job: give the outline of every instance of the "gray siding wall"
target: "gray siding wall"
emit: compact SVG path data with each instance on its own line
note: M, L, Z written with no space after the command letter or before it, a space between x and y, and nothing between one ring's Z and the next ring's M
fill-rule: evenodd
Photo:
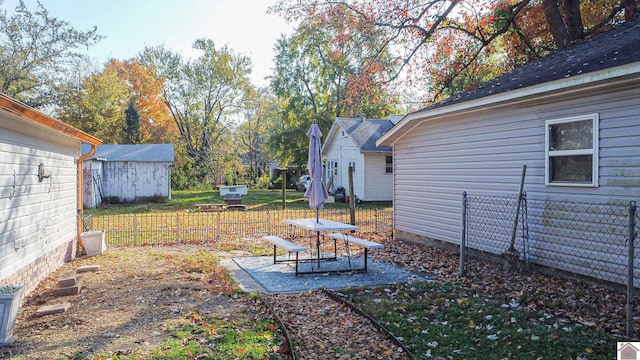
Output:
M367 201L391 201L393 193L393 173L386 173L386 155L392 156L390 152L389 154L364 154L365 162L364 193L363 199Z
M77 220L76 216L77 200L77 179L76 160L79 144L66 137L56 136L37 127L18 120L0 118L0 196L2 203L0 210L0 282L66 244L75 242L77 233ZM40 162L45 165L45 175L51 175L40 182L37 175ZM35 283L25 285L32 286L45 274L31 274Z
M118 197L120 201L133 201L139 198L159 196L158 197L170 198L170 169L171 163L159 162L118 162L115 161L103 163L103 171L102 184L105 197L113 196Z
M394 145L394 223L398 231L459 245L461 234L462 193L466 191L469 195L494 196L517 193L523 164L528 166L524 188L530 200L556 200L597 203L640 201L640 89L636 88L570 98L562 95L543 102L514 105L424 122ZM546 186L544 181L545 165L545 120L594 113L599 114L599 187ZM557 250L537 253L535 260L540 264L580 272L581 263L567 264L566 257L557 257ZM576 244L591 249L601 248L599 244ZM573 250L567 247L565 253L572 254Z

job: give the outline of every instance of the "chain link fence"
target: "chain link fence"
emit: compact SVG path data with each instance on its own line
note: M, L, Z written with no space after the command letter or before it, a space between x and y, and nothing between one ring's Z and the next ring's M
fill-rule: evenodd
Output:
M575 276L626 286L629 304L633 304L634 287L640 285L639 256L640 249L634 247L640 218L635 200L628 203L589 203L543 200L528 201L525 193L522 199L521 207L518 212L518 195L496 196L471 196L464 193L463 198L463 217L461 247L460 273L464 274L464 259L467 253L485 254L494 257L501 257L508 262L510 249L514 249L519 264L527 269L531 266L544 270L551 269ZM629 308L628 313L632 315L633 311Z
M315 210L307 209L288 209L284 210L260 210L209 212L154 213L105 215L96 215L85 217L85 230L106 229L106 243L112 245L138 245L161 244L200 243L217 240L228 237L238 238L247 237L260 237L264 235L281 235L293 233L303 235L304 229L292 229L283 221L284 219L311 218L315 217ZM356 209L356 224L363 232L385 232L392 233L393 213L391 209L364 208L366 209ZM349 209L320 209L320 218L346 223L350 223Z

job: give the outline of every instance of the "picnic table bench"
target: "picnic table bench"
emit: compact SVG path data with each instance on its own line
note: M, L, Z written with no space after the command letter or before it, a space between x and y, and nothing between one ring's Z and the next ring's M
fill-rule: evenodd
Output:
M289 255L291 252L295 252L295 272L297 277L298 273L299 252L306 252L307 248L289 241L277 236L270 235L262 237L266 240L273 244L274 251L273 255L274 263L289 261L291 260L277 260L276 251L277 247L281 247L289 251Z
M325 235L330 238L344 241L347 248L351 245L357 245L364 248L364 266L363 271L365 272L367 271L367 267L368 249L380 249L384 248L384 245L367 240L351 236L341 233L332 233Z
M214 204L196 204L195 206L197 211L224 211L227 209L227 205L222 203L218 203Z
M229 210L245 210L247 209L247 205L243 204L226 204L226 209Z

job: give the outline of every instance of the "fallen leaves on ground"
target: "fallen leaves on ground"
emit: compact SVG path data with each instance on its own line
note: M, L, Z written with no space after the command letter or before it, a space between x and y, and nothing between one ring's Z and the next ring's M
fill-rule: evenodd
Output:
M370 253L374 260L397 264L408 270L430 274L435 279L455 281L496 298L506 298L524 307L535 315L531 319L552 315L561 322L565 319L601 329L612 334L621 336L626 333L626 295L622 289L615 289L599 284L590 284L586 282L534 271L524 272L515 270L505 271L502 264L470 257L466 261L466 274L463 278L459 274L459 255L447 250L431 247L423 244L395 239L381 234L365 234L373 241L384 243L386 247L381 251L374 251ZM636 312L634 323L634 329L640 328L640 319L637 314L640 310L640 300L636 296L634 308Z
M182 318L194 310L204 314L213 313L228 316L248 316L246 296L233 295L235 284L220 274L214 276L201 270L210 263L195 255L200 251L226 257L251 256L258 241L253 238L217 240L205 244L133 247L112 246L103 256L84 257L64 266L46 279L23 301L15 331L18 339L14 347L0 349L0 357L15 359L42 358L62 359L79 358L91 359L96 353L135 357L141 359L165 340L167 322ZM535 272L504 272L501 264L469 258L467 262L467 277L458 276L459 256L451 252L412 242L403 241L378 233L363 233L356 236L385 244L385 249L370 251L371 259L396 264L406 269L427 274L436 280L451 280L496 298L496 306L515 304L525 307L531 315L530 321L545 321L550 315L561 327L566 320L620 335L625 333L625 293L603 287ZM362 318L345 310L341 305L325 301L318 292L297 294L281 294L270 297L294 337L302 359L402 359L405 355ZM99 272L86 274L82 293L57 299L53 293L60 272L89 264L101 264ZM40 306L69 301L73 305L66 313L38 318L31 316Z
M353 312L347 307L329 298L326 294L316 291L302 293L270 295L267 299L273 307L273 311L281 318L290 332L296 353L300 359L408 359L407 354L399 347L372 326L367 319Z

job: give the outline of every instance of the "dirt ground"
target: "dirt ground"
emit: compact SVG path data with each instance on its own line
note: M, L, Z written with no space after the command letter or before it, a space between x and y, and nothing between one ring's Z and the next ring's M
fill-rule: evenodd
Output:
M19 359L60 359L89 358L89 354L122 355L133 354L143 356L165 339L163 328L169 320L182 318L194 309L203 314L213 313L231 317L236 316L247 316L247 308L251 306L243 298L223 295L218 284L211 284L205 275L177 265L166 259L203 250L203 245L193 246L183 246L136 247L110 247L104 255L92 257L83 257L67 264L44 280L22 303L14 333L18 337L12 347L0 348L0 358ZM98 271L78 274L83 276L82 291L76 295L56 297L54 293L60 273L86 265L101 265ZM42 306L68 302L71 306L65 313L35 317L34 313ZM240 256L243 252L219 253L223 256Z
M146 359L151 349L164 342L167 335L163 328L173 320L182 319L194 310L202 314L215 314L227 317L250 316L256 307L243 296L230 296L222 294L231 284L212 282L210 276L184 265L185 261L172 261L203 250L221 257L233 257L249 255L248 251L238 250L223 253L222 246L193 245L130 247L111 247L101 256L79 258L67 264L44 280L23 302L14 333L19 337L13 347L0 348L0 358L20 360L27 359L105 359L94 354L117 355L132 355ZM526 295L531 299L526 309L534 315L548 313L619 335L624 334L626 301L624 293L575 281L537 273L504 272L502 265L471 259L467 263L468 277L458 277L459 256L443 250L373 234L366 234L371 240L385 244L385 249L371 253L372 259L397 264L408 270L431 274L435 279L456 281L489 294L501 294L515 298ZM56 298L54 294L60 272L92 264L101 265L97 272L83 273L83 287L80 294ZM65 313L40 317L33 316L36 310L43 306L66 302L72 306ZM307 318L295 330L299 333L310 333L305 327L314 328L320 326ZM246 249L241 241L236 244L225 244L225 249ZM640 317L635 317L634 328L640 327ZM636 309L640 308L636 297ZM292 304L293 309L300 304Z

